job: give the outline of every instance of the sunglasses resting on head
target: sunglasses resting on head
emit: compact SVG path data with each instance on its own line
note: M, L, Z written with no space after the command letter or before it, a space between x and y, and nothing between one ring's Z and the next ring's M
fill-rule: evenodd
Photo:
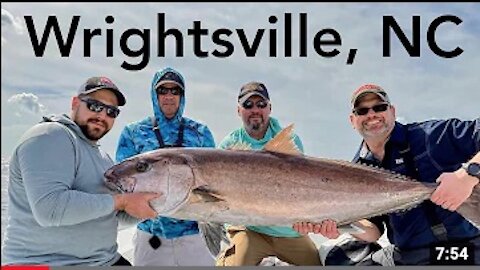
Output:
M249 100L246 100L242 105L243 108L248 110L253 108L254 106L254 105L258 108L263 109L267 107L268 103L268 102L264 100L260 100L255 103L253 101Z
M116 118L119 115L120 111L117 107L110 105L105 104L97 100L85 97L78 97L81 101L86 103L88 109L93 112L99 113L106 109L106 115L112 118Z
M367 115L371 108L375 113L386 111L390 105L389 103L380 103L370 107L358 107L353 109L352 111L355 115L360 116Z

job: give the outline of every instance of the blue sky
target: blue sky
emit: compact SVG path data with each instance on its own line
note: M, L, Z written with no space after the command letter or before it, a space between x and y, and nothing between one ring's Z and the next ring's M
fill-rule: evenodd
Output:
M397 108L397 116L402 123L437 118L451 118L472 119L480 116L480 79L478 75L480 68L480 4L474 3L447 4L407 3L394 4L318 3L285 4L275 3L101 3L45 4L2 3L2 71L1 76L2 134L2 157L10 156L18 139L27 129L40 120L42 114L69 112L71 97L87 77L101 75L109 77L125 92L128 101L111 132L100 141L104 149L113 156L120 130L128 123L153 114L149 93L149 86L155 71L171 65L186 77L186 116L208 124L218 144L225 135L242 124L236 112L236 97L242 84L253 80L264 82L270 92L273 108L272 116L278 118L283 125L294 123L296 131L301 137L307 155L332 158L351 159L361 139L348 121L350 93L363 83L376 83L386 89ZM23 17L31 15L38 32L42 31L48 15L56 15L64 36L74 15L81 16L70 57L61 57L52 35L49 40L43 57L35 57ZM410 57L394 36L392 40L392 57L382 57L382 16L392 15L410 38L412 16L421 16L421 57ZM127 71L121 67L122 62L138 63L140 58L128 58L119 47L121 34L129 28L150 29L150 59L148 65L140 71ZM211 33L220 28L243 29L250 42L258 29L266 29L256 57L246 57L235 33L228 37L236 49L230 57L221 59L210 55L214 49L223 49L211 41ZM174 57L172 40L167 39L167 57L157 57L157 13L165 13L166 27L179 29L184 35L184 57ZM448 59L437 56L430 50L426 40L428 26L436 18L443 15L455 15L463 21L460 25L445 23L437 28L436 43L447 51L460 46L464 51L460 56ZM312 43L315 34L325 28L333 28L341 35L340 55L332 58L322 57L315 53ZM193 54L193 39L185 33L193 26L193 21L200 21L203 28L209 29L209 36L202 37L202 49L211 53L208 58L199 58ZM298 13L307 13L308 57L298 57ZM293 57L284 57L284 13L292 13ZM92 57L84 57L83 29L102 28L102 36L92 39ZM270 29L276 29L278 58L268 56ZM106 57L106 29L113 32L113 57ZM353 65L346 65L347 53L350 48L358 49ZM128 44L132 49L142 46L141 39L131 37ZM116 19L111 25L104 21L110 14ZM273 15L279 19L274 25L267 19Z

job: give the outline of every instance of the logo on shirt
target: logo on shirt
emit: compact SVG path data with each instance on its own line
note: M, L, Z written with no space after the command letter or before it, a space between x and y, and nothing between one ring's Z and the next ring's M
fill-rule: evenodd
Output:
M405 163L404 162L403 158L397 158L399 159L395 159L395 164L397 165Z

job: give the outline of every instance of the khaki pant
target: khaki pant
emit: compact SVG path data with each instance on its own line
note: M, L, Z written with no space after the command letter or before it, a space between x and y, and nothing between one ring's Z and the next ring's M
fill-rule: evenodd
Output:
M221 253L216 262L216 266L236 266L257 265L265 258L271 256L276 256L283 261L295 265L321 265L317 248L308 236L304 236L296 238L274 237L248 230L243 229L232 229L228 228L228 233L231 240L231 245Z

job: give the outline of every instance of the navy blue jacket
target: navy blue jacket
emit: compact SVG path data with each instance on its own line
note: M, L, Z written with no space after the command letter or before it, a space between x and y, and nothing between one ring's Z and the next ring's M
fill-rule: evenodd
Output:
M420 123L402 124L397 122L385 147L384 161L377 161L363 142L353 161L370 163L411 177L423 182L434 182L443 172L452 172L460 168L461 164L469 160L480 151L480 118L470 121L462 121L458 119L438 120L432 120ZM424 204L405 212L389 214L389 227L393 228L388 233L389 241L401 249L409 249L423 247L439 241L432 232L429 220L425 212L427 208ZM448 240L467 239L480 235L480 231L456 212L452 212L435 205L433 209L435 215L444 225L447 231ZM415 171L408 170L404 159L405 155L399 153L410 146L409 154L413 156Z

